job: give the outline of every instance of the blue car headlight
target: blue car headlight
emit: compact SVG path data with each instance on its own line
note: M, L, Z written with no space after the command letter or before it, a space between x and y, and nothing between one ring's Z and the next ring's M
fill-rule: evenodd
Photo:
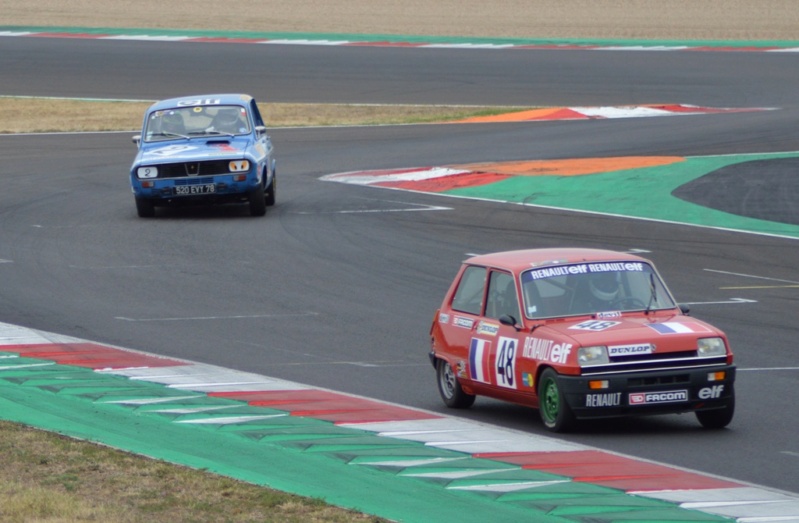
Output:
M250 162L247 160L234 160L229 162L229 171L235 173L240 172L244 172L249 171L250 167Z

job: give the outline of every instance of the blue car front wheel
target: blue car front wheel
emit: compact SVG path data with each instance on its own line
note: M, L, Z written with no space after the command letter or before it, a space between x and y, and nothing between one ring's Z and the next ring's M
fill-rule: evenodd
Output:
M266 212L266 197L262 185L260 185L250 190L248 194L248 199L250 214L256 217L264 216Z
M155 216L155 208L154 204L150 200L142 198L135 198L136 207L138 216L144 218L150 218Z

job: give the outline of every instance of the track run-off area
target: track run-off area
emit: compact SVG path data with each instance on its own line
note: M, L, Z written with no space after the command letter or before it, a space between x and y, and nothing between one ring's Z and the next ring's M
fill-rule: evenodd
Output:
M518 519L546 522L647 521L723 522L734 518L740 521L792 521L799 517L799 498L790 495L570 443L432 413L258 375L119 349L0 323L0 402L3 418L157 458L308 496L398 521L507 521Z
M517 103L541 99L543 108L493 119L437 125L272 130L282 182L277 206L262 220L247 219L234 209L167 210L153 220L137 220L125 178L133 152L128 133L0 136L5 195L1 196L0 417L402 521L738 521L743 523L799 521L793 417L782 420L794 402L797 379L794 348L799 222L796 206L799 136L789 128L797 112L785 90L797 42L740 43L528 42L404 38L356 39L354 35L258 35L131 30L0 27L3 74L0 94L149 99L196 92L245 91L265 100L401 103ZM563 438L547 435L530 410L483 400L468 412L447 411L439 404L425 346L430 319L461 259L472 254L527 246L600 246L645 253L658 264L679 300L730 334L739 367L739 410L728 430L709 433L678 417L589 426ZM727 91L729 64L755 68L760 79ZM683 57L643 71L653 56ZM10 179L24 164L28 177ZM584 90L578 77L596 82Z

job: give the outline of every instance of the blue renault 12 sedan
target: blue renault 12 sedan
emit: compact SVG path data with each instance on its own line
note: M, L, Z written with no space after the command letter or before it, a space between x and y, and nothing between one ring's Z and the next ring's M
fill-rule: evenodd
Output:
M139 217L154 217L156 207L185 204L246 203L252 216L264 216L267 206L275 205L276 191L276 175L272 144L256 102L251 96L242 94L212 94L169 99L155 103L145 112L142 133L132 138L139 149L130 171L130 180Z

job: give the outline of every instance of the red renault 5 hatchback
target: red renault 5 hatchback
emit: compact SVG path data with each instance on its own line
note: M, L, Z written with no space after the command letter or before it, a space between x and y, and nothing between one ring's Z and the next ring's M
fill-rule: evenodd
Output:
M727 338L721 330L690 316L677 304L651 262L639 256L604 250L565 248L510 251L472 257L463 263L434 318L431 329L431 357L441 398L449 408L468 408L479 394L537 408L544 425L553 432L568 430L577 419L692 412L705 428L723 428L733 420L735 367Z

